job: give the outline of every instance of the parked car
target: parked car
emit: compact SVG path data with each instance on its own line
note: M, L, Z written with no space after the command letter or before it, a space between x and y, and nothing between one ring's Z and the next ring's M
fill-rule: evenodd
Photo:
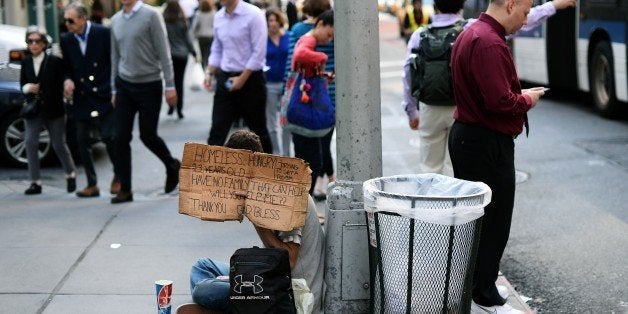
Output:
M26 28L9 25L0 25L0 166L17 166L26 167L27 161L24 140L25 132L24 121L19 115L24 100L24 96L21 91L19 81L20 77L21 61L27 54L25 40ZM48 131L44 126L40 132L38 149L40 161L45 165L57 162L57 158L52 149ZM79 161L75 131L74 121L69 118L66 125L66 137L68 145L76 161ZM93 142L97 142L99 137L95 132Z

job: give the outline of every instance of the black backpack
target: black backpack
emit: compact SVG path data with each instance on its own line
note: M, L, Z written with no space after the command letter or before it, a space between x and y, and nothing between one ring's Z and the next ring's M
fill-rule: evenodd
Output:
M231 313L276 313L285 314L296 313L295 304L291 280L291 272L288 251L280 248L264 248L254 247L238 249L231 257L229 278L230 284L229 308Z
M466 22L461 20L450 26L440 27L427 26L425 30L421 33L420 45L411 50L410 63L411 89L412 94L416 99L429 105L454 105L454 101L451 77L450 62L451 52L454 42L463 29Z

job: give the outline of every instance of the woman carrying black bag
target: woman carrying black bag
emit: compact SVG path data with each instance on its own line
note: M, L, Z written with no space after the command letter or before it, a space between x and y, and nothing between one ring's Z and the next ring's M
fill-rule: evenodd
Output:
M35 26L27 28L26 37L26 42L31 55L22 60L20 83L22 90L26 97L26 103L37 100L38 109L35 117L25 117L25 145L28 162L28 167L31 185L24 193L28 195L40 194L42 190L40 175L40 162L38 154L39 134L44 124L48 130L53 148L62 165L66 175L67 189L69 193L76 189L75 172L75 165L66 142L65 127L65 114L63 104L63 71L62 60L54 56L44 53L49 44L45 30L41 30Z

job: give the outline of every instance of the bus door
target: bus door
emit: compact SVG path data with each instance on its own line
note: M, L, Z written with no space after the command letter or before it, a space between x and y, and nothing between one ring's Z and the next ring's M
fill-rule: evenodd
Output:
M576 12L577 8L568 8L558 12L547 21L547 38L546 42L548 74L549 84L553 87L576 90L578 89L577 56L576 41L576 36L577 32L576 27L577 23L576 16Z

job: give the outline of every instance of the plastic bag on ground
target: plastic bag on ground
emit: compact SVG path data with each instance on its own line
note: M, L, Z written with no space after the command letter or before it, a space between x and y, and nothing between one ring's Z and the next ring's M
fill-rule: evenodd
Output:
M292 278L292 286L295 299L295 305L297 310L297 314L310 314L313 312L314 300L314 295L310 291L305 279L296 279Z

